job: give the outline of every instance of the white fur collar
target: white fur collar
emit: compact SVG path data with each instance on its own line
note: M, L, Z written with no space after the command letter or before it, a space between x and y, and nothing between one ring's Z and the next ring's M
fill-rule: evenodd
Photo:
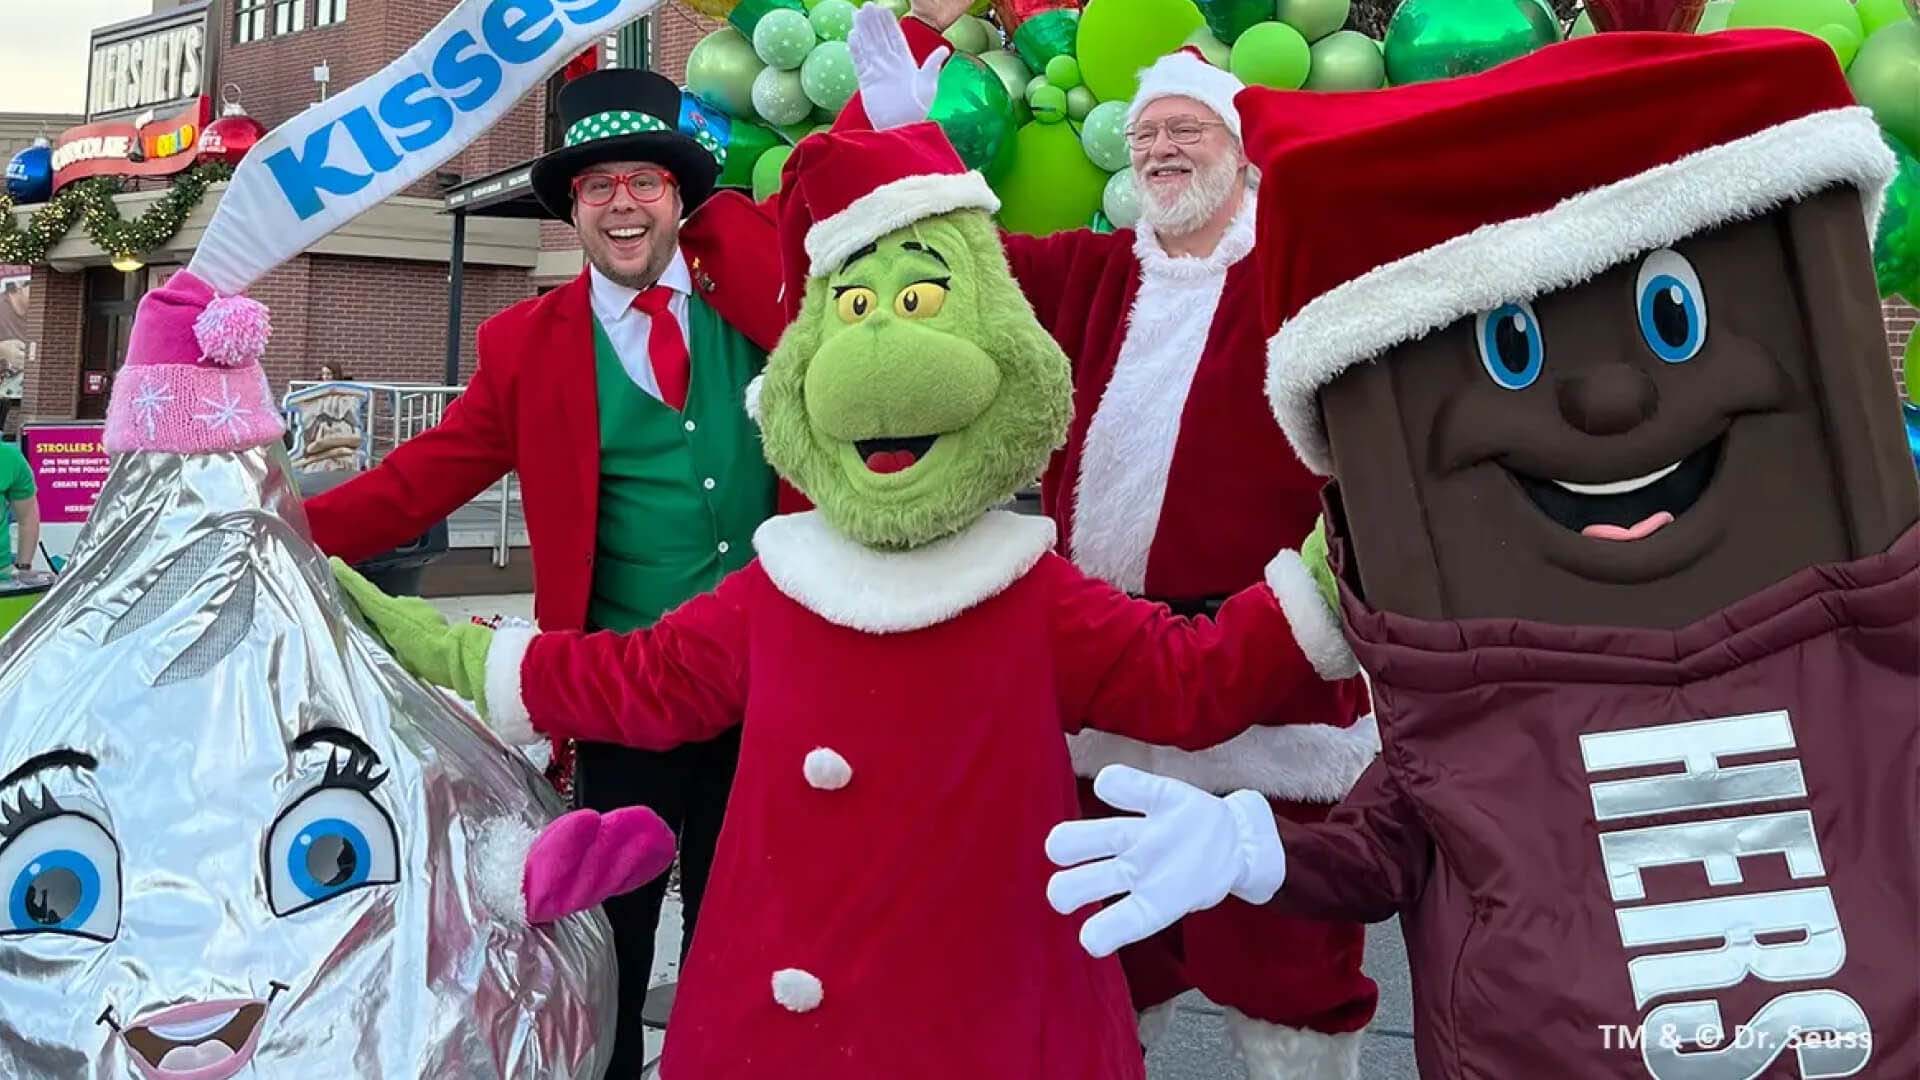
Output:
M838 532L816 511L771 517L757 529L754 541L761 566L783 594L832 624L874 634L909 632L942 623L1002 592L1034 567L1055 543L1055 528L1051 519L1002 511L989 512L962 532L910 551L888 552L865 547Z
M1143 218L1136 226L1134 252L1145 276L1200 277L1222 274L1253 251L1255 232L1255 192L1248 187L1241 194L1241 206L1213 252L1205 257L1173 256L1166 253L1152 224Z

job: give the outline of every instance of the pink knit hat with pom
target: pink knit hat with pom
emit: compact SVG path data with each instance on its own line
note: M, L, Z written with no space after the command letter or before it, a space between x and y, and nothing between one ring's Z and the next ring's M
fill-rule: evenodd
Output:
M175 273L163 287L144 296L139 305L125 365L116 378L109 405L104 443L108 452L157 451L187 454L245 450L279 440L284 432L282 418L260 363L271 330L266 307L243 296L218 296L206 282L185 270Z

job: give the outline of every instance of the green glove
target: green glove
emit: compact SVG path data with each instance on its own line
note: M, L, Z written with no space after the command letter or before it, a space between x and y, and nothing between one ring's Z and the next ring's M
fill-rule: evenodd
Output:
M349 601L383 641L399 664L413 675L475 703L484 718L488 712L485 691L486 660L495 631L476 624L451 625L429 602L418 598L392 598L338 558L331 560L334 576Z
M1328 564L1329 552L1325 532L1324 516L1317 519L1313 530L1303 542L1300 551L1302 562L1337 619L1339 610L1338 591L1334 576Z

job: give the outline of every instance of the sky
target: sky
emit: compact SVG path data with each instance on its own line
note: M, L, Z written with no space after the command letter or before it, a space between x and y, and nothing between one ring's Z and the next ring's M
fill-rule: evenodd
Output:
M84 110L88 44L92 29L152 12L152 0L0 0L0 103L0 110L80 114Z

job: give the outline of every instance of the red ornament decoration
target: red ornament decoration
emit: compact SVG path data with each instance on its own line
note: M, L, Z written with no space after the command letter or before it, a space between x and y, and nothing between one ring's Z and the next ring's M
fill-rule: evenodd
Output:
M599 67L599 50L597 45L590 47L568 62L563 71L563 82L569 82L586 74L594 72Z
M1082 5L1076 0L992 0L991 7L1003 31L1010 37L1020 24L1033 16L1046 11L1061 9L1074 10Z
M245 156L267 133L264 126L246 113L239 103L236 88L229 86L223 96L225 103L221 117L206 127L198 143L196 161L200 163L219 162L237 166Z
M1680 33L1694 33L1704 13L1707 0L1588 0L1586 7L1596 31L1660 31Z

